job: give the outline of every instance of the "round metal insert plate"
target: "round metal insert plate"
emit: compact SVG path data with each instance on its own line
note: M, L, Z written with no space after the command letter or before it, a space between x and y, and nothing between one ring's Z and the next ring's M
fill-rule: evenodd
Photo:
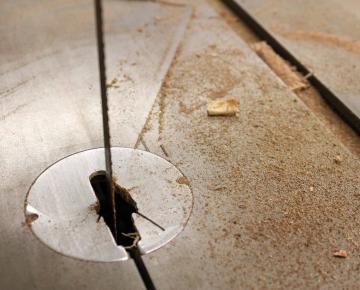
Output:
M97 200L89 180L90 174L105 169L104 150L100 148L77 153L60 160L51 166L38 177L29 190L26 200L25 213L27 222L36 236L52 249L62 254L86 260L99 261L116 261L127 260L129 256L123 247L116 245L110 231L103 220L98 218L95 206ZM127 148L119 148L112 148L113 173L120 185L128 189L138 205L139 211L152 219L167 230L163 231L139 216L133 215L137 227L142 238L138 245L143 255L159 248L164 245L180 233L185 226L190 215L192 207L192 194L187 180L175 166L156 155L144 151Z

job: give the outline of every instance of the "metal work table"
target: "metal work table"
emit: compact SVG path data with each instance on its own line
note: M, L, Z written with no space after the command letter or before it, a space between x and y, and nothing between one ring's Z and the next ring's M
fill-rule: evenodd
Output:
M105 25L112 145L141 149L159 155L177 167L184 175L192 190L193 201L191 214L183 231L167 244L143 258L157 289L333 289L358 287L360 224L358 209L360 205L360 163L339 141L334 138L300 100L271 70L226 23L213 6L213 1L191 1L192 6L136 1L105 1ZM2 163L0 191L0 289L145 289L133 261L93 262L71 258L54 251L37 239L26 224L24 212L25 197L32 183L42 171L58 160L79 151L102 146L101 121L92 4L87 1L22 1L1 2L0 82L0 133L2 137L0 155ZM237 97L240 101L239 114L232 117L207 117L206 102L219 97ZM350 256L345 259L334 258L333 251L345 248Z

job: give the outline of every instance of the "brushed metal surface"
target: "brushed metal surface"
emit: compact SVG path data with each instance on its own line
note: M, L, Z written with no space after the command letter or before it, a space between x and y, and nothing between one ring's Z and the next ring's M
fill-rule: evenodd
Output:
M123 247L117 246L110 232L103 219L98 220L98 215L94 207L97 200L90 183L89 178L93 174L104 169L104 149L92 149L77 153L60 160L51 166L38 177L32 186L27 196L25 211L26 215L37 214L38 218L30 223L31 229L40 240L59 253L84 260L97 261L125 261L129 259L129 255ZM147 254L161 247L177 236L184 228L189 218L193 204L191 191L188 185L178 182L186 179L171 163L149 152L127 148L111 148L113 160L113 176L120 182L123 187L130 189L130 193L137 203L139 211L159 223L166 230L163 231L134 213L135 224L141 236L139 247L142 254Z

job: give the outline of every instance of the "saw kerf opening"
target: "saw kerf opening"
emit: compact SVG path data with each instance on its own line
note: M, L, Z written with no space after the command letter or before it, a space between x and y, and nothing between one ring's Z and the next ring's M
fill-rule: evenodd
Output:
M112 187L114 191L114 196L115 204L113 207L112 196L110 189L110 185L105 171L98 171L90 175L89 179L99 203L98 211L99 217L102 217L109 228L117 245L123 246L126 249L130 249L137 246L140 239L140 235L135 225L132 215L138 211L136 203L127 190L119 185L113 180Z

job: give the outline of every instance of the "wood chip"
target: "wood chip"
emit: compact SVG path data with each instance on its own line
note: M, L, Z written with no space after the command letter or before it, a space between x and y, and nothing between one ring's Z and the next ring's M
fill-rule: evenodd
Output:
M343 157L341 155L337 155L334 159L335 163L339 164L343 161Z
M29 213L31 214L27 214L26 217L26 222L29 226L30 225L36 220L39 218L39 215L34 213Z
M344 250L338 250L340 251L336 251L333 255L334 257L345 258L347 257L347 252Z
M118 81L117 78L115 78L111 80L111 82L106 85L108 89L109 88L115 88L119 86L116 85Z
M176 182L179 184L181 184L190 185L190 184L189 180L185 177L182 176L182 177L177 178Z
M207 108L207 112L209 116L232 116L239 112L239 100L232 98L230 99L219 99L213 100L209 102Z

